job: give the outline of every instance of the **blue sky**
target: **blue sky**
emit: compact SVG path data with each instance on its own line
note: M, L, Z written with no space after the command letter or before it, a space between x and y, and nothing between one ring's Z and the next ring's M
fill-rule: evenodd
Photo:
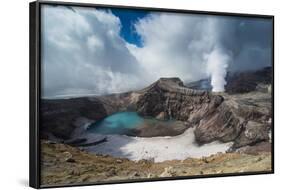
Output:
M120 9L115 8L110 10L112 11L111 12L120 19L122 25L121 30L121 36L128 42L136 45L140 47L142 46L141 37L139 36L135 30L134 25L137 21L145 17L150 12L138 10L134 10Z

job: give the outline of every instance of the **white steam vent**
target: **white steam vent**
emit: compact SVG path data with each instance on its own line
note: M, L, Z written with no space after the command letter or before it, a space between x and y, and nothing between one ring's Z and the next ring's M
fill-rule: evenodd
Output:
M211 53L207 56L207 71L211 78L212 91L215 92L224 92L224 86L226 85L226 81L225 79L227 72L228 65L231 59L230 55L223 49L218 47L215 47Z

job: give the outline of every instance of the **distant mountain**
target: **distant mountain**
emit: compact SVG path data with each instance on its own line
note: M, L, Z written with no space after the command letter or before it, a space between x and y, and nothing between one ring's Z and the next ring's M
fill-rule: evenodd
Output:
M186 87L197 90L203 90L210 91L212 90L211 81L210 79L203 79L201 80L192 82L185 84Z
M226 84L225 88L225 92L232 94L241 93L245 93L257 90L266 91L272 81L272 67L265 67L265 68L255 71L247 71L231 73L228 73L226 79L227 84ZM185 85L186 87L198 90L205 90L210 91L212 90L211 81L210 79L203 79L201 80L192 82Z
M250 92L256 90L262 90L263 86L265 88L272 83L272 67L266 67L262 69L255 71L250 71L237 73L229 74L227 77L227 83L225 87L226 91L227 92L231 94L239 93L243 93Z

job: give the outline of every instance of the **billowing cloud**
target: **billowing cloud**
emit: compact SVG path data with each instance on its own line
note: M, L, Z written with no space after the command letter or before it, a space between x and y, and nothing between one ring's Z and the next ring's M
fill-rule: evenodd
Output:
M227 71L234 71L256 69L271 65L271 21L263 19L201 15L164 13L151 13L136 22L133 27L142 40L142 47L126 42L120 35L121 21L109 11L90 8L73 8L73 10L62 7L43 6L42 15L42 36L42 59L43 93L46 97L68 94L86 94L90 93L101 94L119 92L138 89L147 85L162 77L179 77L185 82L195 81L207 77L214 77L214 84L219 84L218 90L222 88L225 81L221 80L225 76ZM222 62L218 65L217 60ZM213 67L220 67L219 70Z
M42 12L42 69L43 95L46 97L70 94L100 94L124 91L139 87L143 81L139 80L141 76L142 69L136 59L126 47L126 43L119 35L121 24L119 19L110 12L88 8L73 8L73 10L62 7L44 6Z
M136 57L139 62L151 73L151 77L155 79L165 76L170 77L176 76L187 82L194 81L208 77L214 78L214 83L219 85L217 89L223 90L225 80L217 81L221 78L223 79L228 71L234 71L256 69L271 65L271 22L267 20L261 19L231 17L215 16L193 15L186 15L167 13L154 13L135 24L136 31L139 33L143 41L143 47L140 48L129 44L129 48ZM214 68L214 66L219 67L221 68Z

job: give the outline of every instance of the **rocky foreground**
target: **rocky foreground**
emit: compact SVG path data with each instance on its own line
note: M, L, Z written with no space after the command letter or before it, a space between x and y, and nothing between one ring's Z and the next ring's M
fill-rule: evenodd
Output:
M141 160L136 162L126 159L116 158L104 155L90 154L77 148L72 147L64 144L54 143L47 141L41 141L41 182L43 186L82 183L94 183L118 180L143 179L149 179L163 177L186 176L193 176L205 174L221 174L245 172L271 172L271 153L261 152L258 154L251 154L229 153L223 154L219 153L211 156L198 159L191 158L183 160L174 160L155 163L153 161Z

